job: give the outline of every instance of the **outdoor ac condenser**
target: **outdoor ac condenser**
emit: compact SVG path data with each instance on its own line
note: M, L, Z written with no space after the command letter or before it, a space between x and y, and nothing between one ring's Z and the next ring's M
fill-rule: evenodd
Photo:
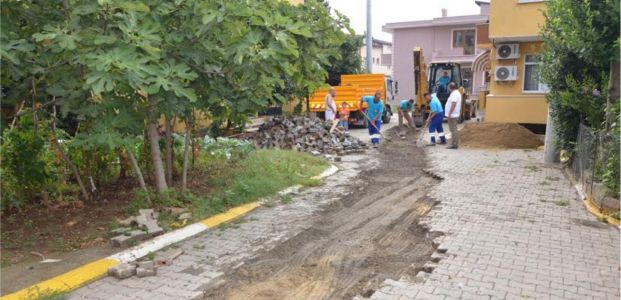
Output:
M496 49L497 53L496 57L498 60L507 59L516 59L520 57L519 50L519 44L515 43L513 44L502 44L498 45Z
M516 81L517 79L517 66L499 66L497 67L496 67L494 75L495 81Z

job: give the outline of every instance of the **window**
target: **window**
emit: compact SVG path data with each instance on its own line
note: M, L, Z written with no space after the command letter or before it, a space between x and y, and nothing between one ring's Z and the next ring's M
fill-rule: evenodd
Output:
M464 52L462 53L465 55L473 55L475 51L475 29L465 29L463 30L454 30L452 34L452 48L463 48Z
M545 84L541 83L539 75L538 70L540 63L540 59L539 55L525 55L524 68L524 81L523 92L547 92L549 89Z

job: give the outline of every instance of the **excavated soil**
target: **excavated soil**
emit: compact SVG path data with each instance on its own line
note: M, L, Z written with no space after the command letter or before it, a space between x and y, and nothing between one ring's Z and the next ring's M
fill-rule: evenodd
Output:
M413 276L421 270L429 271L422 266L429 261L437 246L432 240L442 233L430 232L419 224L419 220L429 212L437 202L426 196L429 188L438 181L424 174L425 160L424 152L413 143L417 137L409 136L407 140L399 140L392 130L392 142L385 143L378 153L372 151L368 154L379 156L381 163L379 169L364 171L359 178L364 182L346 197L325 208L313 226L269 251L262 254L227 274L222 285L209 291L207 299L350 299L357 295L369 298L386 278L398 279L403 276Z
M536 148L544 144L540 137L521 125L512 123L471 123L465 125L463 129L459 132L460 136L460 146L472 148L494 148L519 149Z

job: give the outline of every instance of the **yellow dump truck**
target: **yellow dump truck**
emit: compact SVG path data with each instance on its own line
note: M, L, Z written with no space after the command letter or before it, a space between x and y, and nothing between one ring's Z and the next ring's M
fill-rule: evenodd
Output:
M359 106L361 97L366 96L373 96L376 91L381 91L385 106L384 113L382 117L382 123L389 123L392 115L391 104L393 104L394 98L391 77L383 74L353 74L351 75L341 75L341 86L334 86L336 93L335 102L338 110L343 102L347 102L349 107L350 113L349 121L350 125L366 126L367 122L363 114L359 112ZM321 114L325 113L325 97L328 92L329 87L317 89L309 98L309 111L316 112ZM365 105L362 109L366 109Z

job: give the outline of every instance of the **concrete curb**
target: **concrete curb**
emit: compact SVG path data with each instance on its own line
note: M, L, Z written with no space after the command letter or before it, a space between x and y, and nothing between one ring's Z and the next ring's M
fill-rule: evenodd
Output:
M604 219L608 223L615 226L620 227L621 223L620 221L608 215L601 213L600 208L594 202L592 198L584 193L582 188L580 184L575 180L573 176L568 169L564 168L563 172L564 172L566 177L568 178L581 199L587 211L596 217L600 219Z
M606 214L600 212L600 208L596 205L591 197L587 197L587 199L583 200L584 205L587 210L588 211L593 215L602 220L606 220L606 222L617 227L621 226L620 225L620 221Z
M164 234L135 246L105 258L91 262L60 275L7 295L0 297L0 300L20 300L35 299L47 293L57 293L68 292L78 288L88 283L106 276L108 268L119 264L132 262L146 256L151 253L215 227L222 224L243 216L256 208L261 206L263 201L260 200L235 207L223 213L218 214L198 222ZM338 172L338 168L331 164L330 167L317 176L312 177L312 179L322 179L333 175ZM282 190L278 194L285 195L297 192L303 186L297 185Z

